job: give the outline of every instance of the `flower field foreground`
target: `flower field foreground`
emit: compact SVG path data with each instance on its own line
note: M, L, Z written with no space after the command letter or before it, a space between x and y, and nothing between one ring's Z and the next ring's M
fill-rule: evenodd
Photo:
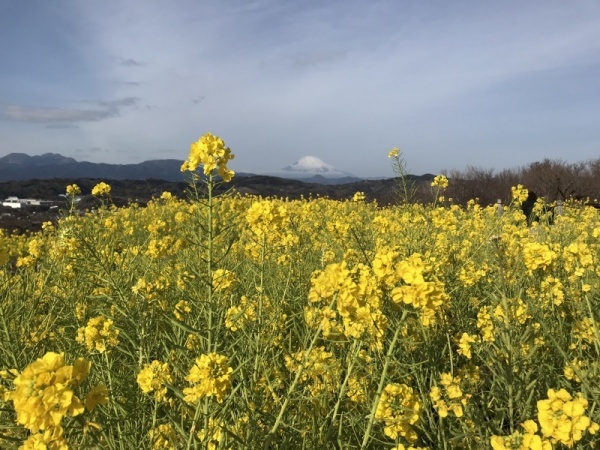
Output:
M495 208L470 203L467 208L409 205L382 209L358 195L351 201L339 202L321 198L293 201L211 194L214 184L235 175L225 165L233 156L219 139L209 134L196 143L184 168L195 176L190 201L177 200L167 193L144 208L134 205L118 209L110 206L108 185L98 190L104 206L84 216L67 215L55 226L48 224L41 233L29 236L1 234L0 359L0 449L55 449L77 448L143 449L531 449L592 448L599 435L600 366L598 328L600 305L600 219L596 211L572 205L550 225L539 222L528 228L518 203L523 190L515 189L515 201L500 218Z

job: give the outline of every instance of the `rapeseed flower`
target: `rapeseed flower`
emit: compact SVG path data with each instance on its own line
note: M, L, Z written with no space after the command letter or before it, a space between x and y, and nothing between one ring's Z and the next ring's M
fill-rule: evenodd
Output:
M106 405L109 400L108 391L107 387L103 384L99 384L88 392L85 399L84 403L85 407L88 411L92 411L98 405Z
M449 183L447 177L443 175L437 175L434 179L431 184L432 187L437 187L442 189L446 189L448 187Z
M35 434L31 434L19 449L20 450L68 450L69 448L65 439L61 436L56 436L56 437L47 435L47 433L39 433Z
M311 280L311 288L309 292L308 299L311 304L320 303L323 311L319 312L313 310L312 306L305 310L305 317L309 325L314 328L318 327L322 320L324 336L329 338L329 333L338 334L340 330L340 321L343 328L343 336L357 338L371 338L371 345L379 347L387 326L387 318L380 310L380 302L381 293L378 288L376 279L368 266L361 264L350 270L345 262L328 265L323 271L315 271ZM333 300L335 304L338 317L334 315L329 307Z
M310 351L300 351L285 357L285 364L288 370L292 373L302 371L300 381L307 384L309 390L313 396L318 396L326 392L333 393L337 391L341 369L339 362L332 352L327 352L323 346L311 349Z
M384 431L385 435L392 439L396 439L400 436L404 437L408 442L415 442L418 437L416 432L413 427L420 419L422 410L422 406L418 396L414 393L412 388L404 384L398 384L392 383L386 385L382 393L376 408L375 418L385 423Z
M479 342L479 337L474 335L470 335L467 333L463 333L459 340L459 348L457 352L460 355L462 355L468 359L471 359L472 355L471 350L471 344Z
M479 311L477 315L477 324L476 324L480 331L482 342L495 342L495 326L492 320L492 316L490 312L491 308L490 306L483 306Z
M175 306L174 310L173 311L174 316L180 321L183 321L186 316L192 311L191 307L188 301L184 300L180 300Z
M204 175L209 176L216 170L218 175L226 182L230 181L236 173L227 167L227 162L235 157L228 146L227 147L222 139L210 133L206 133L197 141L191 144L190 150L188 158L181 167L181 172L188 171L193 172L197 170L198 166L203 166L203 171Z
M78 358L72 365L65 365L64 354L49 352L42 357L30 364L13 379L14 391L5 392L5 399L13 402L17 423L23 426L32 433L21 448L29 449L68 449L63 433L62 422L66 416L76 417L80 415L86 410L91 411L97 404L105 404L109 401L105 385L98 385L90 391L83 403L72 389L80 385L88 375L91 363L82 358Z
M81 359L75 366L65 365L64 354L49 352L25 368L14 380L15 391L9 393L8 398L13 401L14 407L17 414L17 422L34 433L43 430L59 427L64 416L76 416L84 412L84 406L78 397L74 395L71 386L78 385L87 374L90 365Z
M564 369L563 373L566 379L574 381L578 383L582 381L579 375L585 377L587 374L587 362L583 361L578 358L574 358L571 362L567 362Z
M171 424L161 424L156 427L149 430L148 434L153 450L176 450L180 445L182 440L181 438Z
M520 425L524 428L525 432L516 431L510 435L505 437L494 435L491 439L491 445L493 450L552 450L552 444L547 440L543 439L537 434L538 428L537 424L533 420L529 420Z
M78 333L76 339L78 343L85 345L87 349L91 352L95 350L102 353L114 347L118 344L118 340L119 330L115 328L112 319L109 319L103 316L98 316L89 320L86 326L78 329Z
M529 242L531 243L526 243L523 249L523 261L530 273L538 269L544 270L548 269L553 262L557 257L556 252L552 251L548 245L535 242Z
M221 292L226 293L230 292L233 287L238 280L234 272L224 269L218 269L213 272L212 276L213 280L213 288L215 292Z
M111 190L111 189L110 185L109 185L104 182L100 182L94 186L91 192L92 195L96 197L105 197L109 195Z
M581 440L585 431L594 434L598 431L600 426L584 414L589 402L579 392L574 399L564 388L559 390L549 389L547 393L548 399L541 400L537 401L538 419L544 436L550 439L552 443L561 443L571 448L577 441Z
M526 190L523 185L519 184L515 187L515 186L511 187L512 198L513 200L514 201L518 203L522 203L527 200L529 193L527 189Z
M432 387L429 394L431 399L434 403L434 407L437 411L440 417L444 418L448 416L449 412L453 412L456 417L463 417L464 410L471 395L463 393L460 385L462 380L459 376L453 377L448 373L443 373L440 377L440 384L442 388L435 386Z
M73 197L77 195L81 194L81 190L77 184L67 185L66 192L67 196Z
M203 446L206 450L217 450L220 446L221 441L224 440L225 434L223 430L224 426L223 422L220 420L216 420L211 417L208 423L208 429L204 429L204 428L197 433L197 438L202 442Z
M173 379L169 365L161 362L157 360L153 360L150 364L145 364L141 371L137 374L137 382L143 392L149 394L153 394L157 401L161 402L166 399L167 389L166 384L173 384Z
M233 370L228 364L228 357L214 353L204 354L197 358L194 365L189 372L185 379L194 384L194 386L183 389L184 399L187 403L195 403L201 398L214 396L219 403L222 403L231 388Z
M357 192L353 195L352 200L354 202L364 202L366 198L365 194L366 193L358 191L360 192Z
M399 148L395 147L388 153L388 158L394 158L399 156Z

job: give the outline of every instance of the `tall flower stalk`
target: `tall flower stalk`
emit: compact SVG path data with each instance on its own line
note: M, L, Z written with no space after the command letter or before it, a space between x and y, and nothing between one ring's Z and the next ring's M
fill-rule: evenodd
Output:
M234 158L229 147L227 147L222 139L210 133L206 133L197 141L191 144L190 151L188 158L181 167L181 172L192 171L192 187L197 195L197 180L202 179L205 184L207 197L206 202L207 213L206 218L206 256L205 260L206 266L206 300L208 304L206 348L209 355L202 355L201 358L213 356L227 360L225 356L217 355L217 343L215 337L214 299L215 287L213 278L214 266L213 246L215 237L214 223L213 222L215 205L214 192L218 182L217 177L221 178L224 182L230 182L235 173L227 167L228 161ZM210 397L203 394L196 397L204 397L202 407L202 414L204 418L204 429L208 429L210 417L209 413ZM188 380L196 382L204 382L199 385L204 386L208 380L204 380L202 376L193 376L191 371ZM193 428L200 416L200 403L195 411ZM194 436L193 431L188 435L187 448L191 448ZM201 165L204 177L198 176L197 171ZM220 391L218 395L224 395L225 391ZM219 397L219 403L223 399Z
M392 167L396 176L394 189L395 199L399 204L409 204L414 200L417 189L415 182L409 178L409 175L407 171L407 164L402 152L399 148L395 147L388 153L388 158L390 158L392 162Z

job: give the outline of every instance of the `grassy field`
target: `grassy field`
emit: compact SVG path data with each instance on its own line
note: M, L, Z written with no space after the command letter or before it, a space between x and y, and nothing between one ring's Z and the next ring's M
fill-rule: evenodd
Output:
M47 223L42 232L28 236L0 236L0 448L213 449L530 449L591 448L598 435L600 380L598 314L600 303L600 221L597 211L570 203L550 226L543 216L529 228L519 206L528 194L521 186L513 189L513 201L500 217L494 207L482 207L471 201L466 209L439 202L447 181L441 176L433 183L431 204L381 208L358 193L351 202L318 198L299 200L213 195L217 173L226 180L234 175L226 168L230 156L220 139L208 136L193 145L185 170L203 169L207 178L190 183L190 200L177 200L167 193L143 207L114 208L110 203L110 185L98 185L94 193L104 206L81 217L67 210L56 226ZM78 187L69 185L66 192L74 199Z

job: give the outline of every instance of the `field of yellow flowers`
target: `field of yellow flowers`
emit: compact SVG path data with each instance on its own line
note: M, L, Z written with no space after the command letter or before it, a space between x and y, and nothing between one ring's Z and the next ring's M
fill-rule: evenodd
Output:
M110 205L110 185L101 182L93 191L103 206L81 217L71 208L55 226L48 222L41 233L25 236L0 234L0 448L5 449L428 449L591 449L600 438L600 345L598 322L600 318L600 221L597 211L570 203L551 226L543 217L528 228L519 204L528 196L522 186L513 188L513 202L500 217L495 207L482 207L472 200L467 207L409 204L385 208L366 202L360 193L344 203L321 198L293 201L229 195L213 196L214 184L228 181L235 175L226 165L233 156L220 138L207 134L194 144L183 168L191 176L189 200L179 200L166 193L143 208L133 205L121 209ZM440 176L433 182L433 199L442 194L448 180ZM79 188L71 184L66 193L73 202Z

